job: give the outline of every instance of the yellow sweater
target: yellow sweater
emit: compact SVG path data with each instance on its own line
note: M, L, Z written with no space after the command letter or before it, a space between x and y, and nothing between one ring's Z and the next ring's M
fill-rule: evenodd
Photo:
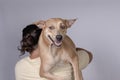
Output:
M40 61L40 59L38 58L34 59L30 59L30 57L26 57L17 62L17 63L15 67L15 74L16 80L48 80L44 78L41 78L39 75ZM54 75L57 75L65 77L65 80L72 80L73 75L72 74L72 68L70 64L65 64L61 63L61 64L55 66L52 72L53 72ZM81 51L79 55L79 66L81 70L86 67L89 63L89 57L88 53L84 52L86 51Z

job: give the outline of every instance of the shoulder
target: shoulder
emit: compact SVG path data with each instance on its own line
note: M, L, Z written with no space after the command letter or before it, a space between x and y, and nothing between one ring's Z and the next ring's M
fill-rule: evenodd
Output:
M16 63L15 67L15 71L19 71L23 70L27 67L29 62L28 57L24 57L26 58L23 58Z
M16 67L19 66L20 66L27 63L27 58L29 57L26 57L21 59L16 63Z
M36 68L36 65L39 65L39 64L37 64L37 60L36 59L32 60L28 57L23 58L16 63L16 65L15 65L15 77L16 77L16 80L28 80L29 79L29 80L39 80L39 67L38 68ZM35 67L34 66L35 66Z

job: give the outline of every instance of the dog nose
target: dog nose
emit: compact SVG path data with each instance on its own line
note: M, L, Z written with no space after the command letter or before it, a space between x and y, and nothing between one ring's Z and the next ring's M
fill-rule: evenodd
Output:
M62 39L62 35L56 35L56 39L59 41L63 40Z

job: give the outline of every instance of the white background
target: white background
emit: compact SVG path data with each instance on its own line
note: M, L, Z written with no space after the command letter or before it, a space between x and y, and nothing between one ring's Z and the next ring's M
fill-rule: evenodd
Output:
M92 62L87 68L83 70L84 80L120 80L120 1L114 0L0 0L0 80L15 80L14 71L15 63L20 59L19 56L20 52L17 50L17 46L19 46L19 43L21 39L22 29L27 25L35 21L42 19L46 19L56 17L66 18L69 19L74 18L78 18L78 19L74 25L68 30L68 34L73 40L77 46L84 48L92 52L94 56L94 58Z

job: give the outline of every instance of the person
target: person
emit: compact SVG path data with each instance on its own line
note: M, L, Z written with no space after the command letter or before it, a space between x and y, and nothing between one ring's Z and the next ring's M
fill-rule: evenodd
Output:
M34 24L32 24L27 26L23 29L22 34L22 39L20 43L20 47L18 49L21 53L21 55L24 55L27 51L30 55L28 56L23 58L16 63L15 68L15 76L16 80L48 80L44 78L41 78L39 75L40 63L41 65L40 60L39 54L38 43L39 37L41 33L42 29L40 29ZM61 63L60 65L56 65L53 69L52 71L54 75L58 75L65 78L65 80L73 80L72 68L70 64L68 63ZM79 53L80 61L79 66L81 70L84 68L91 62L92 58L92 54L87 51L83 49L81 49L81 51ZM79 49L78 47L76 50Z

